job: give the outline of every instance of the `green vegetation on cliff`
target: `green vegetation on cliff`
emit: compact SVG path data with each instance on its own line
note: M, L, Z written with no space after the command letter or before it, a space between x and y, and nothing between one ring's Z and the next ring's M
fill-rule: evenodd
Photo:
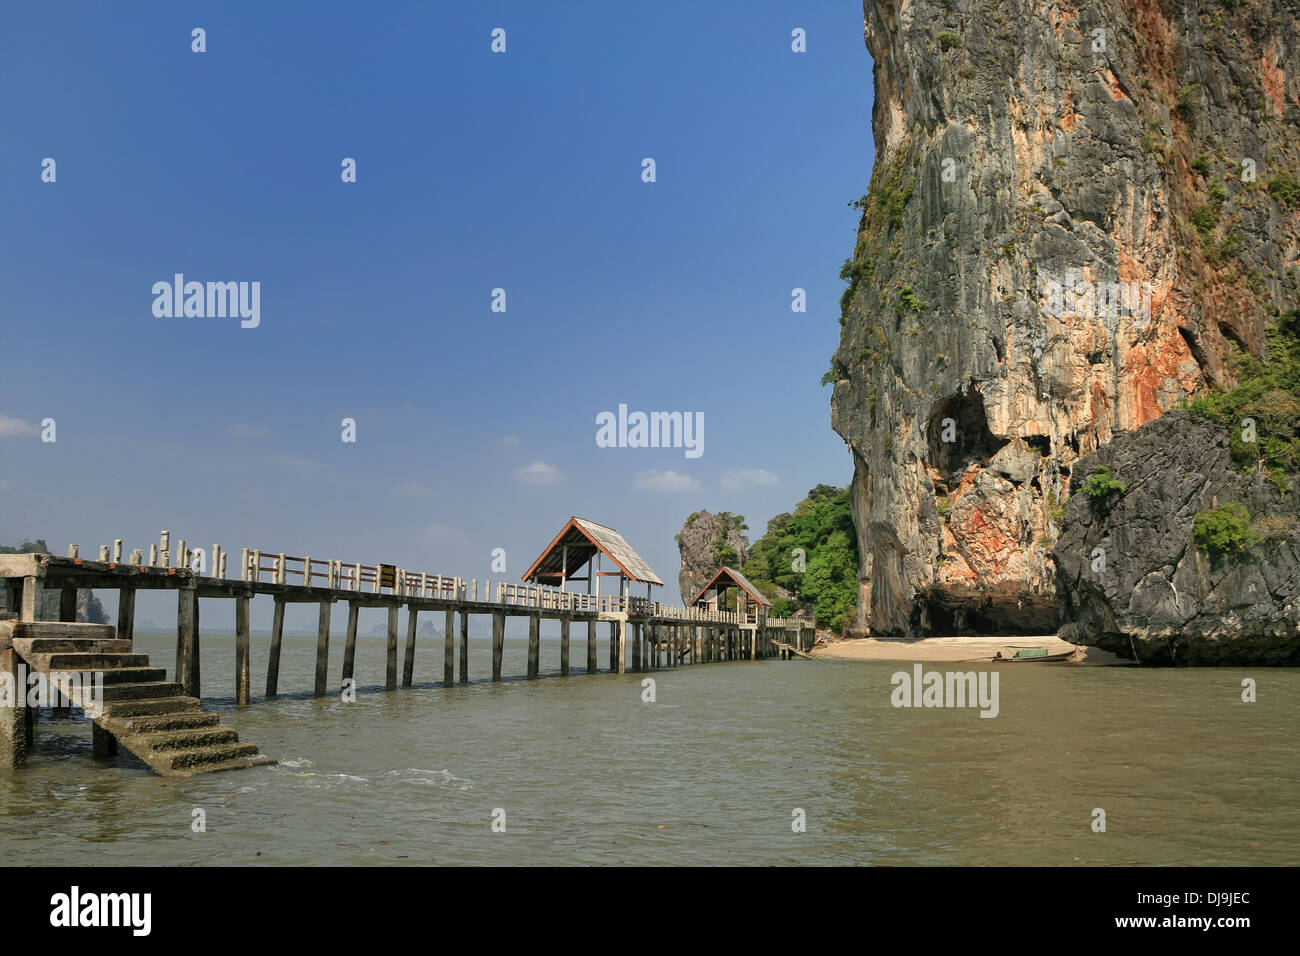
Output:
M822 484L812 489L791 513L778 515L768 522L767 532L750 547L748 559L741 572L774 602L773 614L780 616L789 615L802 606L812 610L819 625L842 633L854 619L858 590L858 554L848 489Z
M1195 399L1190 406L1193 413L1229 428L1233 458L1241 467L1267 474L1281 489L1289 486L1289 477L1300 471L1300 309L1282 314L1266 334L1266 359L1262 361L1240 350L1234 355L1238 381L1234 388L1214 391Z

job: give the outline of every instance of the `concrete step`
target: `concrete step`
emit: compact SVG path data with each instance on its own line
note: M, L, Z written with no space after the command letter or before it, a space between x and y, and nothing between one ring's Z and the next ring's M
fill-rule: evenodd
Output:
M115 629L112 625L81 623L36 621L38 622L4 621L0 625L8 631L10 637L16 640L42 638L67 639L115 639Z
M128 653L132 650L131 641L122 639L66 638L41 637L17 639L14 643L20 654L25 657L29 654L44 654L76 652L81 653Z
M160 772L177 771L192 773L197 772L206 772L204 765L217 763L238 758L250 758L259 755L255 744L234 742L190 749L155 752L147 756L140 754L136 754Z
M155 682L107 684L103 687L103 700L105 704L120 701L178 697L182 695L182 686L177 682L154 681Z
M195 709L191 711L133 716L113 718L113 722L122 726L122 732L117 736L134 735L143 735L165 731L210 728L219 725L220 719L218 714Z
M105 685L128 683L166 682L167 671L163 668L144 666L142 667L131 667L94 672L101 674Z
M103 714L104 718L116 720L135 717L185 713L202 712L200 701L196 698L185 696L162 696L164 697L141 699L128 699L105 704Z
M120 737L120 742L142 758L146 752L183 751L229 744L238 743L238 734L232 729L218 724L211 727L167 730L141 734L131 734Z
M276 763L275 759L259 754L251 756L203 763L173 770L166 772L166 776L175 778L186 777L201 773L210 773L234 770L247 769Z
M33 665L47 671L66 670L109 670L128 667L148 667L149 659L146 654L124 653L56 653L54 654L33 654L29 659Z

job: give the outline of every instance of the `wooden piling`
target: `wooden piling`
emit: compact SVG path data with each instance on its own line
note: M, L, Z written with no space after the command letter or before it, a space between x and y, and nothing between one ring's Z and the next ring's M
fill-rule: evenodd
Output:
M619 666L618 641L619 626L617 622L611 620L609 630L609 638L610 670L615 673L621 672Z
M178 600L177 613L176 673L182 685L184 695L196 698L200 697L200 683L198 622L198 602L197 591L192 588L182 588L177 591Z
M116 634L118 639L133 641L135 594L135 588L129 587L122 587L119 592L118 620Z
M246 705L250 703L250 600L248 596L241 595L235 597L235 667L236 699L237 705Z
M627 653L628 621L624 619L613 623L617 633L615 644L615 657L616 665L613 669L617 673L622 674L627 672Z
M597 659L597 629L595 620L590 620L586 623L588 628L587 635L587 660L586 664L588 673L594 674L598 672Z
M77 590L74 586L65 586L60 590L59 622L76 622Z
M450 686L454 683L455 669L455 623L456 613L454 609L448 608L445 613L444 644L444 657L443 680L445 686Z
M328 663L330 628L332 607L332 602L328 600L322 600L319 605L318 628L314 682L314 694L319 697L325 696L328 692Z
M468 683L469 612L462 609L460 616L460 643L459 680L462 684Z
M349 613L345 641L345 646L341 681L345 682L354 678L354 669L357 633L360 607L356 602L349 601Z
M571 622L569 616L566 614L560 618L561 634L560 671L562 676L568 676L570 669L570 626Z
M278 696L278 678L282 645L283 627L285 604L283 597L276 595L274 599L272 631L270 648L268 658L268 665L266 685L266 697L273 698Z
M418 609L412 604L408 609L408 620L407 637L403 663L402 686L407 687L413 686L413 672L417 627Z
M501 611L492 611L492 681L501 681L502 659L504 643L505 613Z
M399 617L399 608L394 604L388 608L387 644L386 677L385 690L392 691L397 689L397 654Z
M540 614L534 613L529 616L528 662L527 667L527 679L533 679L539 676L540 642Z

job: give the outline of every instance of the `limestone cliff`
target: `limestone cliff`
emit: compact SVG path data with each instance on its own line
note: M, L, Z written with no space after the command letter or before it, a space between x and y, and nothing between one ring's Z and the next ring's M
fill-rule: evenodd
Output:
M832 361L832 425L852 450L861 586L856 630L879 633L1056 631L1057 608L1051 550L1075 463L1123 432L1138 428L1209 385L1228 381L1230 342L1258 355L1269 314L1300 305L1297 152L1300 142L1300 0L1210 3L1148 0L865 0L865 41L874 61L876 159L846 280L841 342Z
M706 510L693 513L687 518L681 531L676 537L681 557L681 568L679 572L679 586L683 602L688 602L720 567L727 565L739 569L746 559L749 542L743 533L746 527L743 517L726 512L713 514Z

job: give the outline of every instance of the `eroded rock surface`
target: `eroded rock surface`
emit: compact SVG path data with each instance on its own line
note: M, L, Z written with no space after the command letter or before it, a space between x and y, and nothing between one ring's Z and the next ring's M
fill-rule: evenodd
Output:
M1174 411L1130 434L1123 435L1081 461L1071 483L1075 492L1096 466L1107 466L1127 490L1096 508L1084 494L1072 494L1054 555L1063 621L1060 637L1073 643L1092 645L1144 663L1185 664L1300 664L1300 522L1297 518L1296 491L1284 496L1265 478L1247 475L1230 458L1228 437L1223 428ZM1195 514L1229 502L1241 502L1261 530L1260 540L1245 551L1214 556L1199 548L1192 537Z
M1231 342L1259 355L1269 312L1300 305L1300 221L1274 180L1300 170L1300 0L1273 0L1227 5L1141 0L1071 3L1022 0L866 0L864 40L875 62L875 163L852 259L839 348L832 361L832 423L855 457L854 506L862 564L857 631L884 634L1054 631L1057 625L1056 574L1049 555L1076 463L1120 434L1137 429L1214 382L1228 382Z

